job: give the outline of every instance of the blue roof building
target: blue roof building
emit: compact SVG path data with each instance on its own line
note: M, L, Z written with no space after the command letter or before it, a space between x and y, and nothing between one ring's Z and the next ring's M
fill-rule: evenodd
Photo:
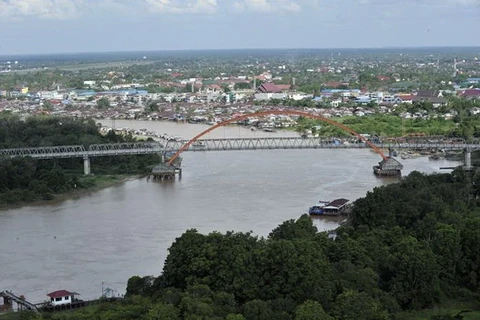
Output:
M480 78L468 78L466 81L469 83L474 84L480 83Z

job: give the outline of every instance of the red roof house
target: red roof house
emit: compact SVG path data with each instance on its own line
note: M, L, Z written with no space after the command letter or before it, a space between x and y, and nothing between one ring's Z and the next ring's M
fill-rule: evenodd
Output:
M70 304L74 301L74 296L77 295L81 295L78 293L74 292L70 292L66 290L59 290L47 294L47 295L50 299L51 304L55 306L61 305Z
M480 89L467 89L460 95L463 97L467 99L480 99Z
M283 84L277 85L275 83L271 82L269 83L264 83L257 88L257 92L264 93L277 93L288 90L291 88L291 85L287 84Z
M282 91L290 90L291 89L291 85L289 84L280 84L276 85L279 90Z

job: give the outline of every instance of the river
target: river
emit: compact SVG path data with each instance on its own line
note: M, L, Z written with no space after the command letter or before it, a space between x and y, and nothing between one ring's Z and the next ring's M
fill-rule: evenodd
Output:
M23 294L34 303L43 301L47 292L63 289L79 292L84 299L98 298L102 292L102 285L115 290L119 295L124 292L127 279L134 275L159 275L171 243L187 229L194 228L204 233L215 231L250 231L259 236L267 236L270 231L283 221L297 218L318 200L344 197L353 200L363 196L375 187L396 181L391 179L380 179L373 175L372 166L381 160L377 154L368 150L274 150L183 153L183 176L181 180L158 182L136 179L102 190L55 203L4 210L0 212L0 290L10 290L17 294ZM163 122L116 122L117 127L143 128L188 138L203 130L202 125L178 124ZM431 173L438 171L439 167L456 165L447 161L430 161L425 157L403 161L405 175L414 170ZM337 227L336 219L313 219L319 230L328 230ZM219 130L214 137L239 137L237 126ZM282 132L271 133L255 132L241 128L239 136L295 134Z

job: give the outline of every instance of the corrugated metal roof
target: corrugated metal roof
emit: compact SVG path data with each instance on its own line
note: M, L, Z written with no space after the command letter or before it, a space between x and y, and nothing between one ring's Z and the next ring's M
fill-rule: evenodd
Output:
M75 295L81 295L78 293L74 292L70 292L66 290L59 290L46 294L51 298L56 298L68 296Z
M344 198L338 198L340 199L336 199L330 202L325 208L333 207L337 208L341 208L342 207L349 202L349 200Z

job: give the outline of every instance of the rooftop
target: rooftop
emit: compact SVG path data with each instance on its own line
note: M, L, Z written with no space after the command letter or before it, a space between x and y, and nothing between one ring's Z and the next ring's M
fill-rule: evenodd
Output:
M341 198L333 200L329 203L328 203L327 207L333 207L340 208L347 204L350 201L347 199Z
M68 296L75 295L81 295L78 293L74 292L70 292L66 290L59 290L47 294L48 297L52 298L56 298Z

